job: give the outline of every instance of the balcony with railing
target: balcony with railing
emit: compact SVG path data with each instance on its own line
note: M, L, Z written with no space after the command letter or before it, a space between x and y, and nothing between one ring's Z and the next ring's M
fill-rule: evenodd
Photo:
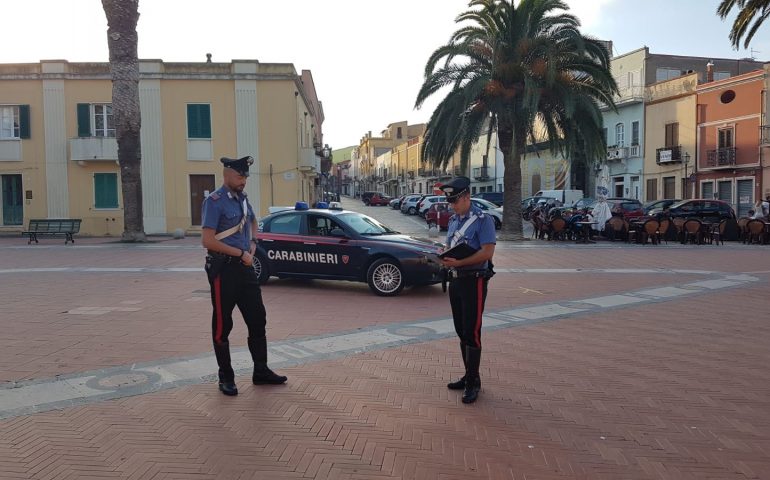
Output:
M714 150L707 150L707 159L706 166L710 168L729 167L736 166L737 149L734 147L727 147Z
M606 157L607 161L622 160L627 159L627 148L620 146L611 146L607 148L607 152Z
M490 179L490 171L489 173L490 168L487 166L483 166L479 167L472 168L472 175L475 180L480 181L486 181Z
M770 146L770 125L764 125L759 127L760 129L760 146Z
M680 162L682 161L682 149L681 145L676 146L669 146L656 149L656 163L660 165L660 164L664 164Z

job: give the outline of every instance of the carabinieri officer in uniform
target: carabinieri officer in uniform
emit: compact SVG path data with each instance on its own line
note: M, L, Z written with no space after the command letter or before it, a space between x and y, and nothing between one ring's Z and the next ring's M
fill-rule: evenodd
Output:
M469 190L470 182L469 178L460 176L455 178L439 188L444 192L455 213L451 218L448 225L447 243L449 248L465 243L476 252L462 259L443 257L443 264L449 268L450 283L449 296L455 329L460 341L461 352L465 368L465 375L460 379L447 385L451 390L463 390L462 403L472 403L476 401L481 385L479 371L481 352L481 338L482 318L487 292L488 281L494 273L492 269L492 262L496 241L494 219L472 204Z
M249 156L238 159L222 158L224 183L222 187L210 194L203 202L202 222L202 245L209 251L206 260L206 271L211 288L212 310L212 333L214 350L218 365L219 389L225 395L234 396L238 393L234 380L234 373L231 363L228 337L233 327L232 312L236 304L242 314L248 330L248 346L254 363L253 384L284 384L288 377L275 374L267 365L266 312L262 299L258 278L253 268L253 258L256 248L257 221L252 208L243 192L253 159Z

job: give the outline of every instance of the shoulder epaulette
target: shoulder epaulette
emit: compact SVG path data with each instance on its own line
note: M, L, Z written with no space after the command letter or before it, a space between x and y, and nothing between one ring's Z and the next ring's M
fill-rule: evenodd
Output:
M215 201L220 199L222 197L217 192L213 192L209 194L209 198L210 198Z

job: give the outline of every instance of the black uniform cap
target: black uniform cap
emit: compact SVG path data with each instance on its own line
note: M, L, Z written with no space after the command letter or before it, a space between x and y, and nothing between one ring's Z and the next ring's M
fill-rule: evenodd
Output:
M234 170L244 177L249 177L249 167L254 161L251 156L246 156L238 159L234 159L223 157L219 160L224 164L224 167L229 168Z
M470 184L471 182L469 178L464 176L459 176L454 178L450 181L443 185L438 188L443 191L447 199L453 199L457 198L464 193L469 191Z

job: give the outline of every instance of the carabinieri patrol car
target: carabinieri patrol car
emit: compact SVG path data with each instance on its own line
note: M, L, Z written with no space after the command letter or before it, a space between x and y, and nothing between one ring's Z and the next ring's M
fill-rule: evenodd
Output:
M309 209L300 201L295 209L277 212L260 219L254 268L263 284L270 276L285 277L346 280L366 282L374 293L381 296L397 296L406 285L426 285L440 283L444 275L438 256L442 244L426 239L413 238L390 229L371 217L356 212L339 209Z

